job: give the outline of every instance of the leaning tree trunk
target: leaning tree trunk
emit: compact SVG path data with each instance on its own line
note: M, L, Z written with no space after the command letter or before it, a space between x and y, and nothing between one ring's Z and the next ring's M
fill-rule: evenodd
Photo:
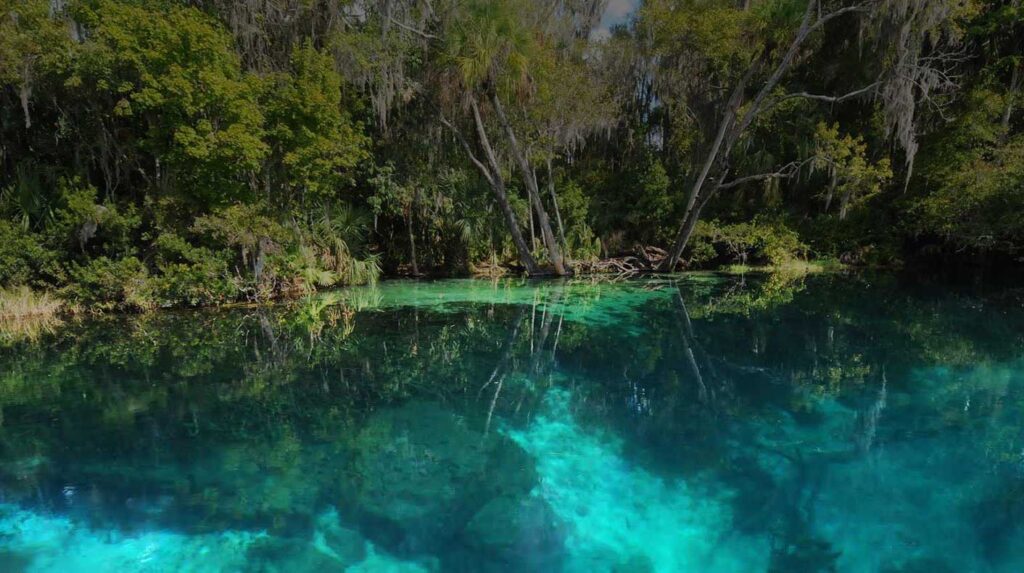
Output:
M23 73L22 82L19 91L19 97L24 116L24 123L25 129L30 129L32 125L30 110L30 99L32 90L31 83L31 69L29 63L26 62L23 69Z
M735 87L729 98L714 140L689 194L683 219L668 257L663 263L661 270L671 272L675 269L694 229L704 203L715 193L727 174L725 168L721 168L714 187L706 193L702 193L712 168L727 162L732 149L742 132L742 127L737 129L737 115L743 103L747 86L754 75L761 67L763 53L751 65ZM741 123L746 120L745 116Z
M410 206L407 219L407 229L410 252L410 259L413 276L420 276L418 265L414 230L413 225L413 208Z
M772 93L794 61L804 41L812 31L821 27L828 21L854 8L846 7L827 15L820 15L814 20L816 0L809 0L798 31L782 58L769 76L760 87L742 115L738 115L740 108L744 106L746 88L769 56L763 51L750 65L731 93L714 141L711 146L700 171L691 189L683 219L671 250L661 270L670 271L674 270L686 246L698 220L702 206L718 192L728 175L730 159L733 149L740 138L753 121L763 110ZM709 173L717 164L718 172L711 187L706 189Z
M563 221L561 216L556 193L551 159L547 159L548 183L548 188L555 214L558 227L560 241L566 257L568 258L569 254L568 249L568 245L565 234ZM533 175L536 179L536 174Z
M719 183L714 187L702 196L688 213L681 226L671 253L669 258L661 270L670 272L674 270L682 253L690 239L700 218L702 210L707 203L718 191ZM722 178L725 178L727 172L723 171Z
M1014 110L1015 101L1024 79L1022 72L1022 68L1024 64L1016 64L1013 68L1004 111L1001 123L1002 131L1000 138L1000 142L1004 144L1008 141L1010 134L1010 123Z
M476 165L490 185L504 217L521 261L530 276L540 274L538 266L520 230L518 220L508 200L505 184L496 156L487 136L476 100L471 100L470 105L473 113L475 126L480 144L484 151L489 166L485 166L473 155L467 143L456 130L456 132L470 156L471 161Z
M675 269L693 231L700 213L701 197L705 184L712 169L719 160L719 156L728 157L732 147L732 141L726 141L735 123L737 111L742 102L746 85L756 66L752 65L745 76L736 87L730 97L723 117L716 134L715 138L699 173L689 193L683 219L668 257L663 264L662 270L671 272ZM717 179L720 183L724 173ZM709 199L713 191L706 194Z
M541 233L542 239L547 249L556 273L561 276L572 275L572 269L564 258L550 223L550 219L543 205L534 171L524 151L521 147L496 93L492 90L490 94L490 99L501 124L507 136L512 153L526 187L537 218Z

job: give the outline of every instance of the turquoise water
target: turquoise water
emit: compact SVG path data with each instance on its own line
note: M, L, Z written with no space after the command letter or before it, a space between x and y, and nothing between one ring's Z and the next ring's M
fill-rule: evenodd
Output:
M626 280L386 282L375 288L340 291L285 306L74 319L62 323L0 324L0 572L197 571L519 572L1021 572L1024 559L1024 292L1014 288L926 287L891 276L727 276L695 274Z

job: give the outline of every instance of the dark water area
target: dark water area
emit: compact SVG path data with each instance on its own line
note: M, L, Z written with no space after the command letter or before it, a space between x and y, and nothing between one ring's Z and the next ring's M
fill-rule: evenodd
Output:
M967 282L955 285L886 275L736 276L689 274L625 280L385 282L377 287L334 292L286 306L106 317L0 327L0 572L194 571L712 572L1024 572L1024 289Z

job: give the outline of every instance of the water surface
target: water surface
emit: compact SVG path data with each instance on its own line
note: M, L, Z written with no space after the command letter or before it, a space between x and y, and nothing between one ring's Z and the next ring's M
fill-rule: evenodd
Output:
M387 282L378 287L340 291L287 306L107 317L0 328L0 572L340 571L764 572L1018 572L1024 570L1024 309L1020 290L913 287L895 278L835 275L801 277L690 275L625 280Z

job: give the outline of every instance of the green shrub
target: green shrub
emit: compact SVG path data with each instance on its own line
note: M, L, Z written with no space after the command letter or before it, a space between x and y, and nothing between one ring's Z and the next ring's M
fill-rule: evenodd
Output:
M5 220L0 220L0 285L20 285L27 284L39 278L40 270L50 261L54 258L54 254L43 247L38 241L36 236L20 226Z
M780 221L759 218L749 222L724 225L716 221L698 223L691 239L689 249L690 266L704 265L720 259L724 262L757 265L781 266L807 256L807 247L800 239L797 233Z
M880 220L878 214L863 210L853 212L846 220L841 221L836 218L822 215L804 222L801 227L801 236L805 238L817 259L828 258L840 261L844 264L870 266L898 266L902 263L901 258L902 238L896 232L895 222Z
M634 230L638 239L645 243L668 243L673 239L674 225L673 216L676 201L673 196L671 178L660 161L650 157L642 166L636 180L637 188L636 195L630 198L632 203L625 205L627 214L625 220Z
M104 256L93 259L83 265L74 264L70 269L71 283L64 291L71 300L89 307L104 310L116 309L145 310L155 307L155 303L148 271L143 263L133 256L115 260Z
M190 306L199 306L221 304L237 299L241 291L232 278L228 275L226 267L220 262L215 260L208 260L197 263L186 264L182 263L173 263L160 267L161 274L150 279L152 291L157 304L164 307L185 305Z
M600 256L601 245L600 241L588 223L589 215L589 200L580 185L573 180L567 179L560 184L558 193L559 213L563 221L567 253L572 260L594 260Z
M691 239L687 247L685 259L688 267L696 268L709 266L718 256L715 246L710 237L710 231L704 228L707 224L703 222L699 222Z
M238 204L197 218L191 230L214 248L231 253L229 266L234 270L240 283L250 298L271 298L279 288L276 265L270 259L282 250L281 245L289 239L287 229L266 214L260 206Z
M369 226L369 219L361 212L351 208L341 208L329 209L325 208L319 213L310 213L305 217L294 221L289 227L292 234L289 253L304 253L301 258L313 262L314 267L334 273L336 277L336 283L345 285L370 284L377 282L381 271L377 257L361 252Z
M161 307L181 305L196 306L220 304L237 299L241 292L236 279L229 270L230 253L194 246L181 237L173 233L163 233L152 243L157 253L157 267L160 274L151 279L154 296Z
M193 231L230 254L227 263L232 259L237 272L236 283L250 298L265 299L281 294L309 293L325 286L375 283L381 272L378 258L361 252L367 229L367 218L353 209L322 209L294 215L291 221L281 224L257 206L236 205L197 219Z
M48 245L55 249L81 253L100 254L117 258L132 254L133 248L132 232L140 226L140 218L132 207L120 208L112 203L98 203L96 187L85 185L77 179L62 179L59 185L60 205L55 211L44 232Z

